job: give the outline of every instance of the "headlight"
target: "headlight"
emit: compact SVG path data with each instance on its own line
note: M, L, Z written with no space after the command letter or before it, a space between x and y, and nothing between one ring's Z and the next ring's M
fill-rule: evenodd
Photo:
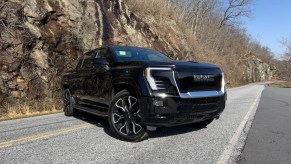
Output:
M152 90L166 89L163 83L163 82L168 79L163 79L164 76L170 73L171 74L173 74L173 72L171 68L158 68L148 67L150 68L146 68L144 72L144 76L145 76Z
M174 73L172 69L173 68L165 68L153 67L149 67L144 70L144 75L146 78L150 86L153 91L162 91L166 93L177 93L177 86L174 79Z

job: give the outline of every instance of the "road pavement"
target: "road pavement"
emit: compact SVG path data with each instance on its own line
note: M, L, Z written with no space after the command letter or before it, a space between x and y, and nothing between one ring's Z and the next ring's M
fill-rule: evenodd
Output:
M62 113L0 122L0 164L17 163L100 163L186 163L233 163L237 159L237 155L236 151L240 151L240 147L234 147L241 141L243 137L245 126L250 124L260 98L260 95L264 88L264 84L254 84L228 90L228 100L225 110L219 119L214 121L204 129L195 129L193 126L187 125L169 128L160 128L153 132L147 140L136 143L125 142L118 140L113 137L108 124L106 120L93 116L88 115L76 117L65 117Z
M240 162L242 164L261 164L259 163L268 164L291 164L291 99L291 89L281 88L275 88L267 87L263 92L261 100L258 107L256 115L251 128L249 132L247 141L242 154Z

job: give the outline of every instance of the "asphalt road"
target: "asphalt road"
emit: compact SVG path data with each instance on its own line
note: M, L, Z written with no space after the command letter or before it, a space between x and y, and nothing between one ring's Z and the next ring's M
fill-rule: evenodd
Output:
M167 128L161 128L151 134L150 139L136 143L130 143L121 141L113 138L109 126L105 120L94 116L66 117L62 114L56 114L23 119L0 122L0 164L13 163L96 163L196 163L200 164L207 163L234 163L240 153L240 142L244 142L245 125L249 126L260 98L260 95L264 88L263 84L254 84L228 90L228 99L226 108L220 119L212 122L207 128L201 129L196 129L190 125Z
M256 115L251 128L249 132L245 147L241 156L240 164L257 164L261 163L268 164L291 164L291 89L281 88L271 88L267 87L263 92L261 100L258 107Z

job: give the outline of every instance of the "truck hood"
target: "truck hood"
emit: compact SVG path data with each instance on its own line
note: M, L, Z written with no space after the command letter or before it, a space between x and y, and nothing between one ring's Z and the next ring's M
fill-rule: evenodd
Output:
M218 66L206 63L191 62L181 61L153 61L155 62L151 61L147 61L145 62L149 65L147 66L164 66L162 65L169 66L177 67L179 68L183 67L187 67L204 68L219 68Z
M135 66L152 67L171 67L175 69L176 68L182 69L183 68L191 68L208 69L216 69L220 70L221 69L217 66L212 64L204 63L193 62L179 61L134 61L130 62L123 62L118 64L118 65L123 66Z

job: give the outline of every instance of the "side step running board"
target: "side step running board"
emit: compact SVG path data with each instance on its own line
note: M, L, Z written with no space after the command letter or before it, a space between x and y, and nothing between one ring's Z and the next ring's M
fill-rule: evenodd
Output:
M79 110L85 112L95 115L102 117L108 117L108 113L104 112L100 112L100 111L85 107L76 105L75 104L74 108Z

